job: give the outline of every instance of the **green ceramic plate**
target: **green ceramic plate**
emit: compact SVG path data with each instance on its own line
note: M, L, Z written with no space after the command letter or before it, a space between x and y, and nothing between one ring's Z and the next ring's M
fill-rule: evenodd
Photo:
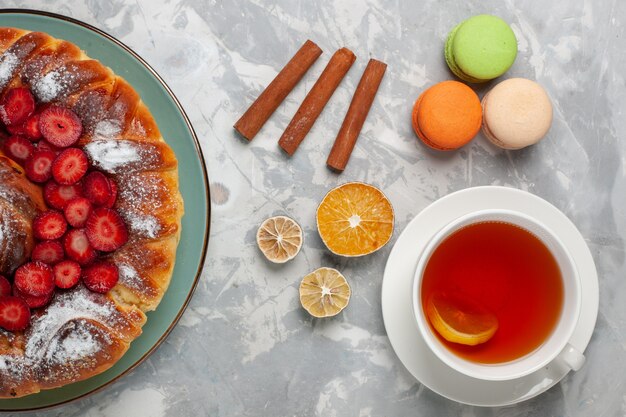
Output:
M73 42L93 58L110 67L129 82L138 92L153 114L164 137L177 139L168 143L174 150L179 161L180 189L185 202L185 215L182 221L182 237L178 248L175 271L170 286L156 311L150 313L142 335L134 341L125 356L108 371L85 381L18 399L0 400L0 411L37 409L54 406L83 397L113 382L136 367L152 353L170 332L184 311L196 286L205 256L209 233L210 208L207 176L200 146L187 116L172 92L154 70L129 48L106 33L79 21L62 16L37 11L12 9L0 11L0 26L8 26L46 32L55 37Z

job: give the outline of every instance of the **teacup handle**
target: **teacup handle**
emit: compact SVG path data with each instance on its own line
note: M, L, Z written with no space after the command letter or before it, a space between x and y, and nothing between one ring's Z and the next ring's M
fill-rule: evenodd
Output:
M564 364L574 371L578 371L583 365L585 361L585 356L578 350L570 344L568 343L563 350L558 356Z

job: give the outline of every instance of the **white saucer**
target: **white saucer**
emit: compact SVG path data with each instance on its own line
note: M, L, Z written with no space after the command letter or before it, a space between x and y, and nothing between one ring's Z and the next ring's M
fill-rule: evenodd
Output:
M444 397L462 403L481 406L504 406L530 399L542 393L557 383L568 373L569 369L557 360L532 374L512 381L483 381L469 377L454 370L442 362L428 347L419 332L412 311L412 283L419 255L431 237L448 222L473 211L494 208L515 210L535 217L553 230L562 240L576 262L581 279L582 299L581 314L570 343L582 353L588 344L594 329L598 310L599 292L596 268L590 252L583 238L573 223L555 207L546 201L532 194L512 188L488 186L465 189L448 195L432 203L414 218L400 235L389 256L384 273L382 288L382 310L385 327L392 346L401 361L410 373L424 385Z

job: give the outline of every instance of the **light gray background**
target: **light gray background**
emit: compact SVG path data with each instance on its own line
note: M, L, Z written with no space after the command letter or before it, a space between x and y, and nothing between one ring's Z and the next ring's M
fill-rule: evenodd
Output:
M213 203L211 238L205 270L189 309L163 346L132 374L94 396L41 415L62 416L436 416L626 416L626 305L625 298L626 174L624 132L626 127L625 48L626 7L619 1L406 1L390 0L300 1L286 0L279 2L178 0L93 2L44 1L1 1L1 6L38 8L72 16L110 32L145 58L165 79L182 102L197 131L207 159ZM600 312L584 368L536 399L505 409L480 409L450 402L425 388L404 370L391 348L382 323L380 297L383 268L392 243L376 254L360 259L340 259L326 252L315 230L314 214L317 204L329 188L352 179L372 183L384 189L396 209L396 236L417 213L431 202L451 192L471 186L495 184L520 188L538 194L564 211L580 229L595 256L600 278ZM518 152L504 152L489 145L481 135L458 153L431 153L417 142L409 123L412 103L424 87L452 77L444 63L442 49L447 32L461 20L478 13L497 14L510 22L519 40L519 57L505 77L520 76L538 80L550 92L556 117L549 135L540 145ZM318 43L325 52L252 143L248 144L233 135L232 124L307 37ZM277 139L334 50L346 45L359 57L296 155L289 160L277 149ZM359 78L370 56L389 63L388 71L346 172L337 176L326 169L325 160ZM320 266L337 267L348 277L354 291L350 305L338 318L312 320L299 306L297 290L301 276ZM285 266L272 266L262 259L254 242L256 227L264 218L282 213L298 219L305 231L305 245L299 257Z

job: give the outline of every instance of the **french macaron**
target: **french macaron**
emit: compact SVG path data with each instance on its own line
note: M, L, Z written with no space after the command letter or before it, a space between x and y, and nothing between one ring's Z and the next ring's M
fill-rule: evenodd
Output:
M522 78L513 78L502 81L495 86L483 97L482 103L483 111L483 132L488 139L497 146L506 149L520 149L537 143L545 136L551 126L553 115L551 100L543 87L534 81Z
M498 17L490 15L478 15L470 18L457 25L449 34L445 46L445 59L451 71L462 80L473 83L482 83L498 77L505 73L512 65L517 55L517 40L511 28L505 21Z
M439 150L453 150L461 147L473 139L480 129L482 120L482 109L480 100L474 91L466 85L457 81L445 81L434 85L423 92L418 98L414 105L412 113L412 125L417 136L429 147Z

